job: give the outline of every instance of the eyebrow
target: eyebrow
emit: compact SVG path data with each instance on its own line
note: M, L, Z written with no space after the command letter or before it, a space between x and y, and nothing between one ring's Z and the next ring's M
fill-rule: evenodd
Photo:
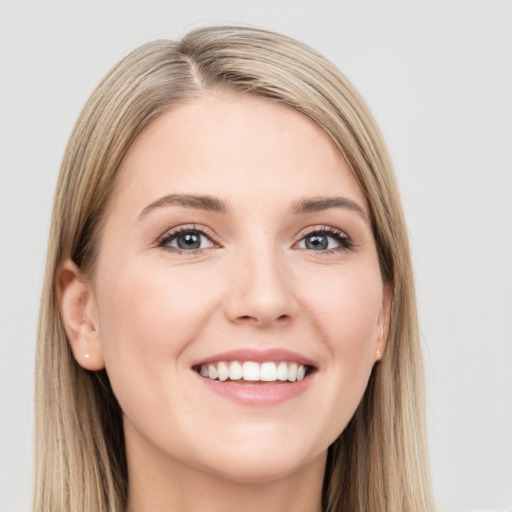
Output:
M356 213L364 219L367 223L369 221L368 216L364 208L354 201L348 198L335 196L335 197L304 198L294 202L290 210L291 213L297 215L311 213L332 208L341 208L350 210Z
M183 194L171 194L162 197L144 208L139 215L138 220L140 220L154 210L162 207L171 206L181 206L186 208L197 209L223 214L227 214L230 210L229 206L225 201L215 197L207 195ZM353 200L343 197L330 197L306 198L295 201L289 210L292 215L302 215L332 208L343 208L353 211L363 218L363 220L368 221L368 216L365 210Z
M224 201L214 197L206 195L182 194L171 194L160 198L143 209L139 215L138 221L155 209L167 206L180 206L188 208L197 209L223 214L228 213L229 209L227 203Z

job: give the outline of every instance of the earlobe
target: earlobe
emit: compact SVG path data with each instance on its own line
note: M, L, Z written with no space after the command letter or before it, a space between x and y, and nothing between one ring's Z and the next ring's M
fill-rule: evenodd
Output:
M56 282L60 313L70 346L78 364L87 370L96 371L104 368L103 348L101 344L95 296L88 281L74 262L66 260L59 270Z

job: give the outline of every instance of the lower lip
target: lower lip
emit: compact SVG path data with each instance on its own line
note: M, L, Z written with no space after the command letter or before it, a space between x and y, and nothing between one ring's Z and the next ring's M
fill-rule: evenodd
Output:
M243 381L222 381L205 378L195 372L198 377L208 389L221 396L244 405L258 406L259 405L277 405L300 395L304 393L309 387L314 376L314 374L307 375L303 380L294 382L258 383L254 383Z

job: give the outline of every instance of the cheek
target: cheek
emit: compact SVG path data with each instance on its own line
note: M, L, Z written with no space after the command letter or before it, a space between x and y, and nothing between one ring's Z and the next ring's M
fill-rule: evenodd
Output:
M316 331L320 333L327 350L328 357L324 360L325 375L330 376L326 386L325 402L333 410L339 411L335 416L331 412L329 424L337 436L343 430L355 411L364 393L374 364L375 346L378 336L378 322L382 299L382 282L379 273L371 272L347 272L334 279L326 280L318 287L317 292L310 302Z
M373 271L363 271L355 272L347 270L320 282L316 289L316 294L309 299L310 308L314 313L314 320L317 325L330 349L333 360L342 355L356 354L362 355L373 347L373 343L376 339L378 320L382 302L383 285L379 274Z
M169 376L183 370L180 357L185 348L197 335L207 321L211 310L213 287L205 287L201 284L207 279L197 270L193 273L178 268L174 269L142 265L136 268L125 265L117 272L98 274L97 287L100 332L105 358L106 369L117 397L126 410L139 394L144 400L158 400L152 389L165 389L170 386Z
M101 284L98 289L101 333L107 349L116 348L121 342L124 351L130 344L139 350L141 355L146 352L150 353L149 347L178 351L180 341L186 341L200 323L206 309L211 300L209 289L201 285L203 278L200 272L185 272L179 269L143 268L131 270L126 268L99 280Z

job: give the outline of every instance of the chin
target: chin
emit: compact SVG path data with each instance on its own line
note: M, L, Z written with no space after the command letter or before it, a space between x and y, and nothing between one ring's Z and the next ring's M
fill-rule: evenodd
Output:
M288 443L282 443L278 446L274 444L265 446L253 441L251 446L245 447L232 444L229 450L224 451L218 449L208 455L208 459L198 463L201 469L230 481L242 483L263 483L280 480L292 476L312 464L317 463L325 464L326 450L304 452L304 446Z
M235 463L230 467L220 467L212 468L208 471L217 476L230 481L239 483L252 484L267 483L285 479L301 471L306 464L304 462L300 463L293 463L289 461L266 460L265 462L253 462Z

